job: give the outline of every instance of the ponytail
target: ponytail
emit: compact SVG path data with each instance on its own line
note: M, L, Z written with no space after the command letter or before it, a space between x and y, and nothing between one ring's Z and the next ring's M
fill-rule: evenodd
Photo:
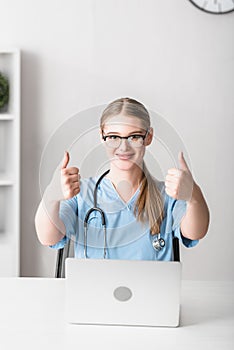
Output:
M134 213L138 220L142 222L148 221L150 226L150 231L152 235L160 233L160 228L163 218L164 213L163 212L163 202L155 181L148 170L144 162L143 163L143 178L141 182L141 190L134 209Z

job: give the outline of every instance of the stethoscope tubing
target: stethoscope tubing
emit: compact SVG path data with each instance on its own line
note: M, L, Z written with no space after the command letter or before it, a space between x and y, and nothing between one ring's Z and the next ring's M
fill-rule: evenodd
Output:
M85 216L84 223L84 257L87 258L87 239L88 221L90 216L92 212L99 212L101 216L103 232L104 232L104 239L103 256L104 260L106 258L107 246L107 242L106 223L106 219L104 211L101 208L97 207L97 193L98 187L103 178L108 174L110 170L107 170L100 176L95 185L93 196L94 196L94 207L90 208L87 212ZM156 238L153 240L152 245L155 250L158 251L165 247L165 241L162 237L161 239L160 233L158 233Z
M105 260L106 256L107 246L106 227L106 219L104 211L101 208L97 207L97 193L98 187L103 178L109 173L110 169L106 171L100 176L95 185L93 196L94 196L94 207L90 208L86 214L84 221L84 257L87 258L87 237L88 221L90 216L92 212L99 212L101 216L102 224L104 235L104 240L103 257Z
M84 257L87 258L87 235L88 221L91 214L91 213L96 211L100 213L102 222L102 225L104 233L104 248L103 258L106 258L107 236L106 238L106 220L104 211L100 208L96 207L91 207L86 214L84 221Z

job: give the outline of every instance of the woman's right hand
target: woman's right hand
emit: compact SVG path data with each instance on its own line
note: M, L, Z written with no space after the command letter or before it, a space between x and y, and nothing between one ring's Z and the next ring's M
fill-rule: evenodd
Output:
M76 167L67 167L70 159L70 154L66 151L62 162L61 171L61 186L63 197L64 200L69 199L73 197L79 193L80 191L80 178L79 169Z
M69 153L65 152L64 156L62 161L56 169L51 180L51 181L45 190L43 197L39 205L35 218L35 225L38 237L41 243L46 246L53 245L61 240L66 234L66 229L64 224L59 215L60 205L60 201L72 198L80 192L80 180L79 169L75 167L68 168L68 164L70 159Z

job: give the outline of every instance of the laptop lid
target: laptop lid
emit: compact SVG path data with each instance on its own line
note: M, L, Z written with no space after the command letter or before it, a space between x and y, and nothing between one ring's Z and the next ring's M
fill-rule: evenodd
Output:
M66 318L69 323L86 324L99 324L122 325L145 326L162 326L175 327L179 325L180 302L181 270L181 262L127 260L91 259L83 259L67 258L65 262L66 288Z

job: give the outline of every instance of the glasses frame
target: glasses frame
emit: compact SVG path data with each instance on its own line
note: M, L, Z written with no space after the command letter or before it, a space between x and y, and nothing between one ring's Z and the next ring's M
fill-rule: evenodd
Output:
M116 136L119 140L119 146L115 147L112 147L108 146L111 148L118 148L121 144L122 140L125 139L127 140L129 145L132 146L132 143L128 140L129 138L134 136L138 136L142 137L143 142L141 146L137 146L140 147L144 144L144 141L146 137L149 132L149 129L147 129L145 134L144 135L140 134L134 134L127 136L112 135L111 134L109 135L104 135L103 130L102 131L102 138L105 142L107 138L111 136Z

